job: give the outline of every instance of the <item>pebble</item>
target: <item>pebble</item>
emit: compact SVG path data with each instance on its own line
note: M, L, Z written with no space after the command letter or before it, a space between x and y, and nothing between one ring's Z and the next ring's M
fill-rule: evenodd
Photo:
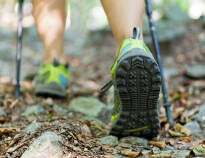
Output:
M30 133L34 133L41 125L41 123L39 122L34 122L30 124L24 129L25 132Z
M201 106L199 110L199 113L195 115L198 122L199 121L201 123L205 124L205 103L202 105Z
M22 115L28 117L31 115L37 115L45 113L45 109L41 106L39 105L36 105L28 107Z
M63 139L55 133L53 132L48 131L44 133L33 142L29 147L23 154L21 157L22 158L62 158L63 156L63 151L62 146L58 143Z
M196 122L198 121L192 121L188 123L184 126L184 127L190 130L191 130L191 134L196 134L200 132L201 130L200 125Z
M53 110L59 114L63 115L67 114L68 110L63 108L62 107L58 105L54 105L53 108Z
M144 138L135 137L131 136L127 137L125 137L119 140L121 141L118 142L122 143L121 142L130 144L135 145L140 145L147 146L148 142L148 140Z
M110 136L106 136L98 139L100 144L103 145L115 146L118 145L118 138L116 136L108 135Z
M186 68L186 72L185 72L187 76L191 77L192 78L198 79L203 78L205 77L205 64L195 64Z
M6 111L5 113L4 108L0 107L0 117L5 117L6 115Z

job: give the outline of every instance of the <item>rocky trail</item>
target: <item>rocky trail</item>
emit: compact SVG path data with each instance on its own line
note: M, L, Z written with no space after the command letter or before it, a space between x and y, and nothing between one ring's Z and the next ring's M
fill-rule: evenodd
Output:
M172 106L173 117L176 124L172 129L167 122L161 94L159 101L159 107L161 128L161 132L159 136L152 140L136 137L129 137L119 138L109 135L110 122L109 122L112 111L113 103L113 89L111 89L103 96L99 96L99 90L111 77L109 72L114 60L114 54L115 50L114 41L109 31L105 31L97 34L95 32L88 34L80 39L74 39L65 37L65 49L70 60L71 74L67 91L67 98L63 99L38 97L33 94L32 81L34 73L39 68L42 55L42 49L34 28L27 29L24 39L22 71L21 96L18 100L14 100L14 82L13 78L15 63L15 39L10 31L1 29L0 44L0 52L4 52L0 60L1 67L0 74L0 158L53 158L96 157L116 158L131 157L147 157L160 158L164 157L168 158L205 157L205 63L205 33L203 24L198 24L194 29L190 30L184 35L171 41L161 42L163 61L170 102ZM33 39L32 43L27 39ZM72 32L68 34L72 37ZM198 35L194 32L200 32Z

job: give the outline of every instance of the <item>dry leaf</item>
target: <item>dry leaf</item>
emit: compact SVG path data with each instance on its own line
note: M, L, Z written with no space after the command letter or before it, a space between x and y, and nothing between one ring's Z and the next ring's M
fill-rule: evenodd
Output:
M16 131L16 129L4 128L0 128L0 136L4 134L15 133Z
M78 141L83 142L87 141L86 140L84 136L79 134L77 136L76 134L76 139L77 137Z
M11 110L13 108L18 104L19 100L17 99L13 101L10 106Z
M179 139L180 141L187 142L192 142L193 141L193 137L191 136L187 136L189 137L186 137Z
M191 133L191 131L180 124L178 123L174 126L174 130L176 131L170 130L169 129L169 134L172 136L181 137L185 136L189 136Z
M122 150L121 153L122 155L127 156L131 158L133 158L137 157L140 153L140 152L129 151L127 150Z
M172 136L177 137L183 137L184 135L182 133L176 132L172 130L169 130L169 134Z
M2 117L0 117L0 123L4 123L4 122L8 121L8 120Z
M172 147L175 143L174 139L170 139L169 142L171 146L172 144Z
M166 145L165 141L149 141L148 144L151 145L156 146L160 148L164 148Z

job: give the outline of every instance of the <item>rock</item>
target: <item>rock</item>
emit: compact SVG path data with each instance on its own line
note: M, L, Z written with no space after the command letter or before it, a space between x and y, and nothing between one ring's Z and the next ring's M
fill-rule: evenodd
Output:
M205 103L202 105L201 106L199 110L199 113L195 115L195 117L197 120L198 121L201 123L205 124Z
M37 115L45 113L45 109L41 106L37 105L32 106L28 107L22 115L26 117L29 117L31 115Z
M188 150L176 150L172 156L174 158L186 158L190 155L190 151Z
M104 123L108 124L110 121L111 116L113 112L113 109L114 105L112 104L108 104L110 105L107 105L103 108L99 114L98 118L104 122Z
M192 151L194 152L195 156L205 156L205 148L201 146L195 146Z
M121 141L118 142L122 143L121 142L130 144L135 145L142 145L147 146L148 140L146 139L137 137L129 136L130 137L125 137L119 140Z
M108 135L110 136L106 136L98 139L100 144L103 145L115 146L118 145L118 138L116 136Z
M68 110L63 108L62 107L58 105L54 105L53 108L54 111L61 115L63 115L67 114Z
M89 116L92 116L97 117L105 105L103 103L96 99L92 97L79 97L74 99L70 102L69 106L69 110L76 112L79 112Z
M94 121L97 122L100 126L104 126L105 125L104 122L103 122L97 118L92 116L85 116L80 119L85 120L92 122Z
M174 153L174 151L170 150L166 150L168 151L152 151L148 153L149 155L149 157L154 157L161 158L165 157L168 158L172 158L172 156Z
M53 105L53 99L51 98L47 98L45 101L46 104L49 105Z
M174 147L169 145L167 145L162 149L165 150L174 150Z
M184 127L190 130L191 130L191 132L192 134L196 134L200 132L201 130L200 125L196 122L198 121L193 121L188 123L184 126Z
M41 125L42 124L38 122L34 122L30 124L24 129L25 132L30 133L34 133Z
M170 68L164 68L164 75L169 78L170 77L179 75L179 73L176 69Z
M0 117L5 117L6 115L6 111L5 113L4 108L0 107Z
M186 72L185 72L187 76L192 78L197 79L204 78L205 76L205 64L195 64L186 68Z
M63 139L55 133L53 132L48 132L50 131L43 133L42 135L35 140L23 154L21 157L22 158L55 158L59 158L63 157L63 150L60 144L58 143Z

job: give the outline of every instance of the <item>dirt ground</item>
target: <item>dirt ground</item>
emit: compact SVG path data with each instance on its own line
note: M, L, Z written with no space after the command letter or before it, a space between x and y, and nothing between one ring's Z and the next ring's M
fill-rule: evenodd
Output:
M24 78L21 84L21 97L17 100L14 99L14 86L11 74L0 76L0 106L7 115L0 115L0 157L19 158L23 153L32 143L39 136L46 131L52 131L63 137L61 144L65 153L71 153L71 157L115 157L115 155L123 157L145 157L143 153L145 149L150 151L148 154L152 157L157 156L154 149L158 148L160 152L164 152L163 147L168 146L173 150L185 150L190 151L188 157L198 156L193 147L199 146L205 149L205 125L200 123L201 129L197 134L191 134L189 130L183 128L187 123L193 121L193 116L197 114L201 105L205 103L205 79L191 79L185 75L185 71L188 66L195 63L205 63L205 46L200 45L200 36L205 35L204 27L200 23L196 23L195 30L189 30L185 36L159 44L163 48L162 55L167 85L173 118L176 123L175 128L171 128L166 118L161 95L159 102L160 119L161 125L161 132L159 137L149 142L147 147L141 146L129 146L126 148L127 152L119 148L107 145L103 145L98 142L99 138L107 135L110 125L108 116L100 116L96 119L104 122L101 124L97 121L88 120L84 119L82 114L71 111L61 114L54 110L54 104L67 109L70 101L80 96L93 97L101 101L106 105L112 104L112 92L109 91L105 96L99 98L99 90L105 83L111 79L109 72L114 60L115 44L110 32L103 32L101 37L97 41L93 39L93 33L87 34L84 38L85 43L77 39L65 38L65 50L69 56L71 74L67 91L68 94L66 99L59 99L38 97L34 95L32 84L33 73L28 72L36 72L40 65L40 61L42 54L35 52L42 49L36 36L35 33L29 33L25 39L33 38L37 41L32 45L25 42L24 49L28 54L23 55L22 73ZM28 107L33 105L39 105L44 108L45 112L40 115L26 117L22 115ZM31 122L40 122L42 126L33 133L28 133L24 130ZM14 65L13 58L6 61L7 65ZM116 146L123 148L123 143ZM8 73L15 69L9 67L13 70L7 69ZM11 38L5 38L8 43ZM14 38L12 46L15 47ZM1 64L5 63L2 59ZM5 74L2 69L1 73ZM73 43L77 41L77 45Z

